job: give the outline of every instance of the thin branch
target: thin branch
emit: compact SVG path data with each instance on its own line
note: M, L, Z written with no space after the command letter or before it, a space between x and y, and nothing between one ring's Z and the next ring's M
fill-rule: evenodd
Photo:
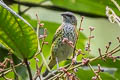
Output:
M11 71L13 70L10 68L6 68L8 69L4 69L4 70L0 72L0 77L3 75L5 75ZM15 68L21 65L22 65L22 63L18 63L20 64L14 65Z
M98 80L102 80L100 76L101 75L96 75L95 71L94 70L90 64L88 64L88 65L94 74L97 76Z
M78 67L86 65L96 60L101 58L101 56L104 57L105 57L107 53L102 55L91 59L88 59L88 63L87 64L83 64L80 60L80 62L77 62L77 64L73 64L72 67L70 67L70 68L68 67L71 66L71 63L63 67L63 68L67 69L65 68L69 68L69 69L66 70L69 71L76 69L74 68L80 68ZM55 75L52 74L59 75L63 72L59 70L59 69L54 71L53 71L48 74L45 78L45 80L50 78ZM115 53L119 51L120 51L120 49L116 50L115 49ZM101 80L100 78L99 80ZM110 53L109 52L109 54L110 54ZM108 58L109 58L109 57L108 56Z
M79 29L77 32L77 39L75 45L73 55L73 59L75 56L75 51L79 51L76 49L76 45L78 41L79 37L80 38L79 34L80 36L80 31L84 30L82 28L82 24L84 17L83 15L81 18Z
M36 68L37 70L35 76L33 80L36 80L38 76L40 80L43 80L41 74L40 75L43 65L42 63L39 69L38 65L36 61Z
M105 53L108 53L109 48L110 50L111 43L110 41L106 47L106 49Z
M28 71L29 77L30 80L33 80L32 75L32 73L27 59L24 59L24 63L25 63Z
M39 31L40 25L40 21L38 17L38 15L36 15L38 21L37 30L38 43L38 51L35 56L35 57L39 54L40 54L44 63L49 71L50 71L50 69L48 65L44 56L40 47L39 36Z
M109 52L109 53L113 53L116 49L120 48L120 43L119 45Z
M32 8L30 7L29 7L23 11L20 10L20 5L22 4L18 3L18 13L21 15L28 11L30 9ZM47 1L49 0L42 0L44 1L40 1L39 5ZM22 2L20 0L17 2Z
M79 34L80 36L80 31L84 30L82 29L82 25L84 17L83 15L81 18L81 19L79 28L77 38L75 46L76 45L78 41L78 37L79 39L80 37Z
M94 27L90 26L89 29L90 30L89 33L90 31L88 38L88 42L86 48L87 53L89 54L91 50L91 39L95 37L93 35L92 37L92 32L94 29Z
M20 79L19 78L19 76L17 72L16 71L15 67L13 66L15 66L13 60L12 53L9 52L8 54L10 55L10 62L11 68L13 71L15 75L16 80Z
M21 4L18 3L18 14L21 15ZM19 2L21 1L19 0L18 0Z
M13 80L8 78L4 75L4 74L2 76L4 80Z
M81 18L81 19L79 28L77 40L78 40L80 33L80 31L84 30L82 28L82 24L84 17L83 15Z
M111 53L112 56L115 52L116 53L120 51L120 49L119 49Z
M23 11L19 13L21 15L28 11L31 7L29 7Z

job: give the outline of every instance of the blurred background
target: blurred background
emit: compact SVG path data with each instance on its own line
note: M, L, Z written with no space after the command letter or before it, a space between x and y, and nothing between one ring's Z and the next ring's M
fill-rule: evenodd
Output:
M114 46L118 44L117 39L115 38L120 36L120 28L118 24L114 23L115 24L110 23L106 15L106 6L108 6L113 9L118 16L120 16L120 12L119 11L116 7L111 1L112 0L3 0L4 2L16 12L20 15L22 16L36 29L37 24L36 15L37 14L42 24L43 23L44 23L44 27L47 28L47 32L48 36L45 41L49 42L49 44L44 46L43 51L44 54L47 60L50 53L50 51L51 41L56 30L58 28L62 21L62 17L60 15L62 12L69 11L74 13L77 18L78 22L78 27L79 27L81 16L84 16L82 27L84 29L81 33L81 36L77 45L77 47L82 49L84 51L85 46L87 41L87 37L89 36L89 28L90 26L95 27L95 31L93 31L92 35L96 36L95 37L91 42L91 51L89 56L94 56L94 57L99 55L98 52L98 48L101 48L104 53L105 47L108 43L108 42L112 42L112 44L111 48L116 47ZM109 75L110 76L103 80L120 80L120 79L114 78L114 76ZM33 70L35 70L35 61L33 60L31 60L32 65L31 65ZM83 77L80 74L81 80L90 80L90 76L88 79ZM116 1L120 6L120 0L116 0ZM108 75L109 74L107 73L104 75ZM119 53L115 54L118 55L119 55ZM39 58L41 61L40 55ZM114 70L113 68L112 70ZM82 69L81 70L82 72Z
M36 27L36 21L35 23L36 17L36 15L37 13L41 21L46 22L45 25L45 27L50 27L47 29L51 28L53 32L51 35L50 30L48 30L48 36L53 35L57 27L61 24L62 20L62 18L60 15L60 13L67 11L71 11L71 12L75 13L76 16L78 20L78 28L80 22L81 16L85 16L82 26L84 29L84 31L82 32L87 38L89 34L89 26L91 26L95 27L95 32L94 30L93 35L96 37L92 40L91 53L93 56L97 56L98 48L102 48L104 50L106 44L111 41L113 43L113 47L116 43L116 37L120 36L120 32L119 31L120 27L116 24L113 24L108 21L106 14L106 6L108 6L113 9L116 13L116 14L120 15L119 12L114 4L109 0L73 0L14 0L8 1L10 0L5 0L3 1L7 4L14 10L24 17L25 17L28 22L30 22L33 27ZM118 3L118 5L120 1L118 0L116 0ZM35 21L30 21L33 20ZM29 18L31 19L28 19ZM52 36L51 37L52 39Z
M33 27L36 27L36 21L35 23L36 18L36 14L38 15L40 20L44 22L45 22L45 27L51 28L52 31L48 30L48 37L50 36L52 39L52 36L56 30L56 28L60 25L62 21L62 17L59 15L63 12L68 11L74 12L78 20L78 27L79 27L81 16L85 16L82 26L84 29L84 31L82 32L87 38L89 34L89 26L91 26L95 27L95 32L94 30L93 35L96 37L92 40L91 53L93 56L97 56L98 50L98 48L102 48L104 50L106 44L111 41L113 43L113 47L116 43L116 37L120 36L120 30L119 32L120 27L116 24L113 24L108 21L106 14L106 6L108 6L113 9L116 13L116 14L120 15L119 12L114 4L109 0L73 0L14 0L8 1L10 0L4 0L10 7L24 17L26 16L27 17L26 19L29 23L29 20L32 26L33 24ZM120 1L118 0L117 1L119 5L119 3ZM27 20L28 16L30 19ZM35 21L30 21L30 20L34 20ZM51 31L52 33L52 34L50 33Z

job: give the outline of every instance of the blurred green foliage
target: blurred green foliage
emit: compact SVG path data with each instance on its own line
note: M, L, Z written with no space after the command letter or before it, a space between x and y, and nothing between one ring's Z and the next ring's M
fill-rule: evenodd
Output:
M29 24L23 19L17 15L5 5L0 1L0 12L1 10L0 14L2 14L0 20L0 43L1 43L12 52L19 58L23 58L21 59L28 58L26 59L32 58L37 51L37 38L36 34L30 25L31 24Z
M59 8L57 9L62 9L75 12L80 13L84 15L95 16L101 16L106 17L105 10L106 12L106 6L108 6L112 8L118 15L120 15L118 10L114 4L109 0L34 0L36 1L32 0L21 0L21 2L23 2L24 4L24 2L39 4L41 2L49 2L49 4L53 6ZM119 0L115 0L118 2L119 5L120 1ZM48 5L44 6L45 7ZM48 8L51 9L53 8ZM16 1L18 0L14 0ZM54 11L54 8L53 9Z
M105 10L106 6L110 6L118 15L120 15L118 11L115 7L113 3L108 0L50 0L52 1L48 1L54 6L65 9L66 10L74 11L78 13L93 15L101 16L105 17ZM99 64L104 68L104 67L108 69L109 71L109 68L114 68L117 69L111 72L101 72L100 75L103 80L120 80L119 73L120 75L120 62L118 59L114 64L113 61L111 59L107 59L105 62L102 60L96 60L91 63L91 65L96 67L98 63ZM2 26L3 28L4 29L6 26L9 28L7 31L11 31L10 33L9 35L13 37L13 41L14 39L18 45L20 45L19 49L23 50L23 51L27 50L23 45L22 43L24 42L23 40L19 42L19 40L15 38L21 33L18 34L18 35L14 32L16 32L16 30L12 31L10 30L15 27L14 26L13 24L12 28L10 24L9 26L9 23L13 23L17 24L17 21L10 19L4 19L10 16L13 18L14 16L16 19L15 15L11 15L11 13L4 9L5 10L1 10L4 8L0 7L0 24L1 22L0 27ZM41 23L44 23L44 28L47 28L47 38L44 40L46 41L50 44L46 45L44 45L43 49L43 53L46 58L47 62L50 55L50 48L52 43L51 43L55 32L56 30L60 25L61 24L49 21L41 21ZM91 79L94 75L94 74L90 69L86 68L79 68L76 74L81 80L91 80ZM81 32L77 45L77 49L82 49L83 52L85 48L85 43L87 39L87 37L82 33ZM16 68L17 72L21 77L21 80L23 80L27 79L27 75L25 66L21 66ZM38 20L33 19L29 16L24 14L25 15L22 15L32 26L36 31L37 21ZM7 49L0 46L0 61L3 61L7 56L8 58L8 51ZM36 61L33 59L30 60L31 66L31 67L33 74L35 71L35 69ZM26 2L37 3L37 4L45 0L21 0L22 2ZM22 33L30 33L28 29L28 27L31 28L23 22L24 23L20 23L21 25L21 27L27 27L26 31ZM6 77L11 78L15 78L14 74L15 73L11 72L7 74ZM13 4L11 8L13 8L17 13L18 11L18 5L14 4ZM32 55L29 56L31 57L26 56L27 58L31 58L34 54L36 51L36 49L34 52L33 49L29 51ZM15 64L17 64L21 62L18 58L14 56ZM6 42L9 47L14 47L14 45L10 46L9 45L13 42ZM31 44L27 43L25 44L29 47L37 44ZM38 56L38 58L40 61L39 65L42 63L41 56ZM82 60L80 59L84 56L80 56L79 55L78 60ZM9 38L7 38L3 40L5 41L9 41ZM67 64L66 63L66 62L61 63L61 65ZM5 32L5 30L4 30L0 30L1 32ZM120 2L119 0L116 0L119 4ZM40 28L40 30L41 32L43 28ZM16 50L16 48L11 48L14 50ZM18 52L16 54L19 58ZM89 57L88 55L86 56L86 55L83 57ZM5 80L2 78L0 78L0 80ZM32 35L26 36L29 37L34 35ZM37 49L37 47L34 47L34 50L35 48ZM15 35L11 35L14 33ZM0 40L2 39L0 36ZM4 34L5 35L0 35L2 36L6 35ZM42 33L43 32L39 33L42 34ZM31 40L26 40L29 41ZM4 25L5 27L3 27ZM32 52L34 53L31 53Z
M113 8L113 10L117 12L118 14L119 12L114 5L110 0L51 0L54 5L59 7L67 9L73 11L79 12L83 13L81 12L95 15L104 16L105 16L106 6L109 6ZM116 0L119 4L120 2L119 0Z
M43 0L21 0L19 1L26 2L37 3L38 5L41 1L45 1ZM18 0L16 0L16 1L17 1Z
M81 68L80 67L76 74L79 78L79 79L84 80L92 80L92 77L96 75L90 70L85 70ZM108 73L104 72L105 73L100 73L100 75L102 79L103 80L115 80L117 79Z

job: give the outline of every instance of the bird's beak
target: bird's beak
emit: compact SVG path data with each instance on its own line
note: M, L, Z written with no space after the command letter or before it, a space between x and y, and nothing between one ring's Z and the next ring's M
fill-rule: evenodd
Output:
M63 13L60 15L64 17L66 15Z

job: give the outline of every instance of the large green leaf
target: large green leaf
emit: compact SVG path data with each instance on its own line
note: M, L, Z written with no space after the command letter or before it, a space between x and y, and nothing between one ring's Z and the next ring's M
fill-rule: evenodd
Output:
M24 58L32 58L32 56L36 53L37 49L38 42L36 33L35 32L29 23L23 19L23 18L18 15L6 5L0 1L0 43L1 43L6 47L12 51L16 56L23 59Z
M79 78L81 80L91 80L94 75L95 77L95 74L90 70L84 70L80 68L79 69L76 74ZM101 71L100 75L102 79L103 80L116 80L113 76L108 73L104 72L102 73Z
M119 69L115 72L114 76L119 80L120 80L120 69Z
M112 62L114 61L111 59L106 59L106 61L103 61L102 59L98 59L92 62L91 63L92 66L97 66L99 64L103 67L116 68L120 69L120 63L119 65L120 61L120 60L116 60L116 62ZM111 64L112 64L112 65L111 66Z
M105 16L106 6L110 6L112 8L118 13L119 13L117 9L114 5L110 0L51 0L54 5L61 8L73 11L78 12L90 14L94 15ZM120 0L115 0L119 3L120 3Z
M25 65L21 65L15 68L15 69L17 73L19 76L20 80L26 80L27 77L28 79L27 71L27 67L26 69ZM22 62L21 61L21 60L17 58L17 57L13 55L12 57L13 59L14 65L16 65ZM14 79L16 79L16 74L14 74Z
M21 65L15 68L17 73L20 75L21 80L25 80L27 77L27 71L25 65ZM9 58L10 56L8 54L8 50L5 48L0 44L0 62L2 62L6 59L4 58ZM21 64L21 60L19 59L13 54L12 56L14 64L15 65L19 64L20 62ZM9 68L10 67L9 63L6 68ZM14 80L16 76L15 75L14 73ZM2 78L0 78L0 80L2 80ZM1 71L0 73L1 75ZM9 73L9 75L10 75L10 74Z

